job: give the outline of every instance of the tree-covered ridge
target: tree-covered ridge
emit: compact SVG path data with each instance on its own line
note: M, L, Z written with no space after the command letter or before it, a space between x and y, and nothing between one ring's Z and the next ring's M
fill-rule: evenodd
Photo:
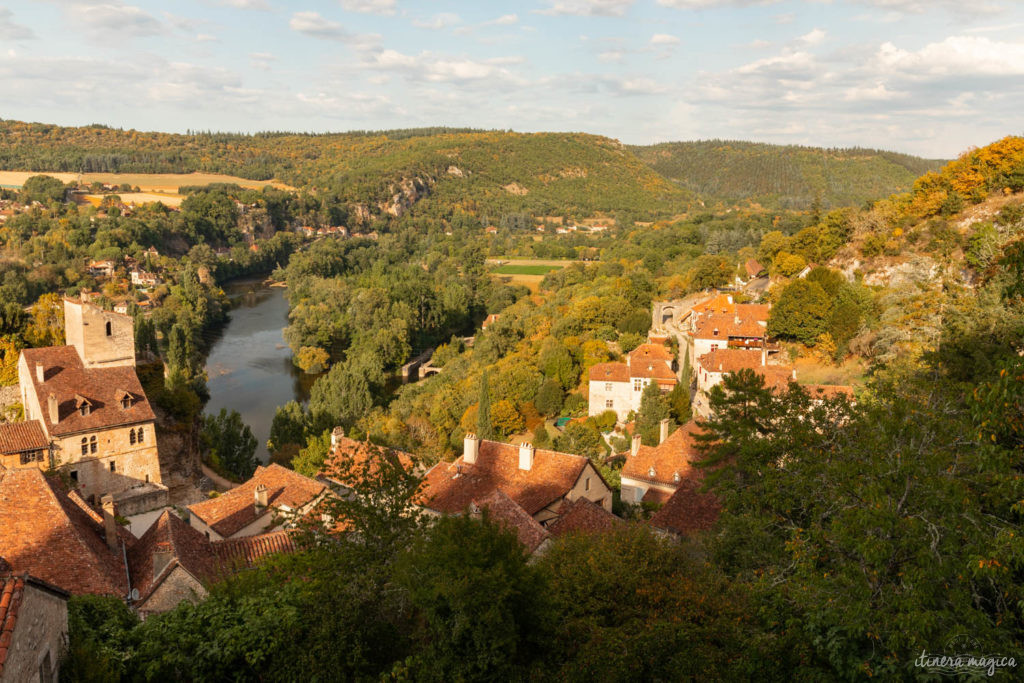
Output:
M684 211L689 195L645 166L616 141L592 135L576 134L449 131L445 129L312 135L283 133L243 134L199 133L187 135L118 130L97 126L74 128L6 121L0 123L0 167L9 170L83 172L184 173L198 171L227 173L257 180L278 179L298 187L315 188L373 215L381 215L404 191L400 212L424 196L432 197L425 209L445 218L457 209L496 219L507 213L590 215L596 212L630 212L641 218Z
M648 146L634 146L629 149L657 172L696 194L706 201L730 204L745 202L759 204L767 208L806 209L816 204L823 207L858 206L868 201L906 190L918 176L938 168L941 162L898 153L861 148L833 149L736 141L709 140L705 141L664 143Z

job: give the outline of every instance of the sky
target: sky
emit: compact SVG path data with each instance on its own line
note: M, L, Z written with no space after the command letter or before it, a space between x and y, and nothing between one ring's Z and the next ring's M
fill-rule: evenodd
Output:
M944 159L1024 129L1024 0L534 0L530 2L374 0L199 0L149 1L0 0L0 118L72 125L95 123L142 130L293 131L314 132L442 126L533 131L578 131L609 136L630 144L716 138L836 147L864 146Z

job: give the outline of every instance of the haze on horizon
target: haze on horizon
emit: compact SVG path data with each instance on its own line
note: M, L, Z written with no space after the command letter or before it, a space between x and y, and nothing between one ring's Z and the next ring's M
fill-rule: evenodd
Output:
M1021 130L1019 112L1024 109L1024 5L1010 0L567 0L536 0L518 3L416 2L397 0L183 0L177 3L57 0L24 4L0 0L0 79L5 95L0 117L69 125L100 123L117 127L176 132L192 130L317 132L443 126L530 131L580 131L610 136L632 144L714 138L825 146L864 146L942 159Z

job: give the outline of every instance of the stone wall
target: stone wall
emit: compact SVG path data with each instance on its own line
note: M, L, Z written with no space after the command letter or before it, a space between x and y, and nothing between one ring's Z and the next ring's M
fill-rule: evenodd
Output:
M84 365L90 367L134 366L135 360L134 327L132 317L104 310L92 304L64 300L66 343L75 347Z
M26 681L40 681L49 672L48 683L57 680L58 665L67 639L67 603L64 599L27 581L15 628L0 678L0 683L22 683Z
M0 423L13 419L8 413L13 410L14 406L21 403L21 394L18 385L0 387Z
M199 581L180 566L175 566L145 602L137 606L141 617L145 618L150 615L165 612L175 608L179 603L186 600L195 603L206 597L207 591Z
M76 472L82 495L86 497L108 493L116 493L148 483L158 483L162 481L154 423L150 422L126 427L121 427L68 436L57 440L56 458L61 467L68 472ZM87 445L91 436L97 436L97 452L82 456L81 440L85 437ZM142 443L130 444L130 431L143 428L144 439Z

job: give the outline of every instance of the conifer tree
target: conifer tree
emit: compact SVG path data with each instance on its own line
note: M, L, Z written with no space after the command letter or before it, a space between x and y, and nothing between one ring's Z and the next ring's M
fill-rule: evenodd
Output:
M491 422L490 409L490 399L488 377L486 370L482 376L480 386L480 394L478 406L477 425L477 436L481 439L489 439L493 438L493 430Z

